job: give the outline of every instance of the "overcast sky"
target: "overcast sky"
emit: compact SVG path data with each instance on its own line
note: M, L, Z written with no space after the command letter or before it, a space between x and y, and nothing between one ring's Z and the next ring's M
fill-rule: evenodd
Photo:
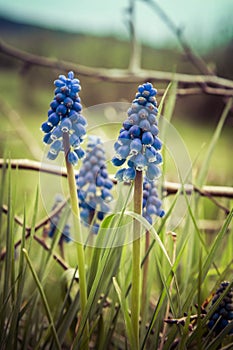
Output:
M113 35L126 38L128 37L128 32L126 24L127 15L125 10L129 2L128 0L65 0L0 0L0 15L25 22L49 27L69 30L75 32L93 33L100 35ZM185 29L185 37L195 46L199 49L211 45L216 42L227 40L233 35L233 26L232 22L233 6L233 0L154 0L155 4L157 2L169 16L176 25ZM137 0L136 5L136 24L137 36L145 43L160 45L165 41L174 40L174 36L157 14L154 13L145 2Z

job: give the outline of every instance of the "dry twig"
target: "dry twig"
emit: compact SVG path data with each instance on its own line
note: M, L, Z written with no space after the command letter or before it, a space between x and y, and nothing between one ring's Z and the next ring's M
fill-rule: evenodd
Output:
M30 160L26 159L14 159L8 160L0 159L0 168L10 165L12 169L21 169L26 170L39 171L55 175L62 176L66 177L66 170L64 167L60 167L49 164L43 163L43 164L37 161ZM223 197L231 199L233 198L233 187L221 186L204 186L200 189L190 184L183 186L190 195L193 191L198 193L202 196L213 197ZM172 182L165 181L163 189L166 195L170 195L175 194L181 189L181 184ZM113 181L115 185L117 182L113 177L113 175L111 175L112 182ZM78 171L75 171L75 175L78 175Z
M175 25L175 24L172 20L160 6L155 2L151 0L142 0L140 1L144 2L150 6L153 11L157 13L167 26L177 38L186 55L187 59L198 69L201 74L206 75L214 75L213 71L209 68L201 57L195 53L185 38L183 34L183 30Z
M135 74L126 69L115 69L97 68L89 67L61 60L53 59L28 53L5 43L4 41L0 40L0 52L23 62L29 65L59 70L66 70L64 71L72 70L78 72L79 76L83 76L105 81L120 83L140 83L144 81L149 81L166 82L175 81L179 83L179 87L185 85L185 90L184 94L187 95L188 90L187 88L195 88L194 92L192 89L188 92L192 93L200 91L209 94L228 96L233 96L233 81L216 76L210 75L196 75L177 73L140 69L139 68ZM182 89L178 94L182 94Z
M39 229L43 227L55 216L63 209L67 202L67 200L66 200L61 203L52 211L42 219L36 223L34 230L35 232L39 230ZM59 264L65 271L69 268L67 264L58 255L54 254L53 253L53 257ZM34 233L33 237L45 250L49 251L50 247L46 244L46 242L35 234ZM27 239L30 237L32 229L30 226L26 226L25 230L26 232L25 239ZM16 223L22 227L23 227L23 220L17 216L13 216ZM6 254L6 249L3 249L0 255L0 261L3 260ZM18 249L16 248L21 245L22 240L20 238L14 245L14 249ZM6 215L8 212L8 207L5 205L2 206L2 210Z

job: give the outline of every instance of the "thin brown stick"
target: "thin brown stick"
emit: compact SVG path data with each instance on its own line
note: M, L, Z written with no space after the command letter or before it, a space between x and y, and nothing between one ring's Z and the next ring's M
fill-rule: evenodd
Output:
M35 226L34 230L35 232L37 231L44 226L55 216L63 209L67 202L67 199L60 204L52 211L51 211L49 215L47 215L39 221L38 222ZM14 220L19 226L23 227L23 220L17 216L15 214L14 219ZM32 228L28 226L27 225L25 229L26 233L25 239L28 239L30 236ZM6 254L6 249L3 249L0 255L0 261L3 260ZM14 249L16 249L21 244L22 240L20 238L14 245ZM2 206L2 210L6 215L8 212L8 207L5 205Z
M53 258L62 268L62 269L66 271L67 270L70 268L62 258L56 254L53 254ZM33 235L33 239L37 241L46 251L50 251L51 248L48 246L46 242L35 234ZM0 257L0 261L4 260L6 254L6 250L5 249L1 252ZM21 243L21 239L14 244L14 249L16 250L18 246L20 246ZM25 239L28 239L30 236L30 232L29 232L25 235Z
M42 163L26 159L14 159L8 160L0 159L0 169L4 166L8 167L9 163L12 169L19 169L26 170L39 171L55 175L60 176L66 177L67 175L65 167L60 167L49 164ZM202 196L206 196L206 194L212 197L223 197L231 199L233 198L233 187L223 186L211 186L205 185L200 189L195 186L187 185L186 193L190 195L193 191L198 193ZM163 190L166 196L175 194L181 189L181 184L167 181L165 181L163 185ZM117 182L113 175L109 175L114 184L118 183ZM78 175L78 171L75 171L75 175ZM126 182L125 185L129 185Z
M0 168L4 167L3 166L7 167L10 165L11 169L31 170L34 171L42 171L40 172L56 175L66 177L67 175L66 168L64 167L55 166L50 164L42 163L37 161L25 159L14 159L8 160L0 159Z
M202 219L204 220L198 220L198 228L201 230L211 234L220 231L224 223L224 221L222 220L206 220ZM231 226L229 226L227 230L228 233L231 229Z
M213 195L208 192L208 190L201 189L196 186L195 187L196 192L197 192L203 196L207 197L217 206L221 209L224 210L226 215L228 215L230 212L230 210L226 207L220 203L214 198L213 199Z
M83 76L105 81L120 83L140 83L148 80L160 82L166 82L175 81L181 84L185 84L186 87L192 87L195 85L202 89L205 93L211 93L220 88L222 91L218 91L217 94L224 93L225 96L233 96L233 81L216 76L210 75L195 75L160 71L139 69L135 75L127 69L116 69L96 68L79 65L74 63L56 59L52 59L45 57L32 54L16 48L8 44L1 40L0 43L0 52L28 64L41 67L59 70L72 70L78 72L80 76Z
M190 322L194 321L198 319L198 317L203 318L206 316L206 312L205 312L198 315L199 314L191 315L186 315L178 319L168 318L169 319L164 319L164 323L165 322L168 324L175 324L184 326L186 322L186 321L189 317Z
M53 258L62 268L62 269L66 271L67 270L70 268L62 258L56 254L53 254ZM36 235L33 235L33 237L46 251L50 251L51 248L47 245L45 241Z
M158 15L177 38L186 55L187 59L198 69L201 74L206 75L214 75L214 72L208 67L204 61L199 55L195 53L185 38L181 29L175 25L175 24L172 20L160 6L155 2L151 0L141 0L149 5L153 11L157 13Z

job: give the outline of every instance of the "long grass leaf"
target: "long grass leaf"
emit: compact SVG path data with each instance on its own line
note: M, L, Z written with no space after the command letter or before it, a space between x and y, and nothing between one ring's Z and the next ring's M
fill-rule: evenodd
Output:
M9 314L7 318L7 309L11 309L12 305L12 296L14 293L14 285L12 279L12 271L14 258L13 257L14 251L13 234L12 230L13 226L13 216L11 203L12 201L12 194L11 171L10 164L9 166L7 176L8 187L7 188L7 195L8 205L9 209L7 215L6 240L6 254L4 262L4 271L3 288L3 292L1 312L1 340L0 345L3 346L3 342L6 340L7 332L7 328L10 322Z
M53 319L49 306L44 290L40 282L36 272L29 257L27 250L24 247L22 250L24 254L33 277L36 284L42 300L51 328L52 333L54 338L57 349L61 350L61 346L58 337L53 320Z
M165 100L167 96L170 89L171 89L172 83L173 82L170 82L165 90L165 92L164 92L160 102L159 105L158 109L158 113L161 114L164 106Z
M172 116L174 112L177 96L177 81L173 81L167 86L169 87L168 94L168 98L166 99L166 103L163 99L164 106L163 111L164 109L164 113L163 114L168 121L170 122L172 118Z
M1 175L0 198L0 203L1 209L3 204L4 199L4 195L6 187L7 170L7 166L5 162L2 168ZM0 251L2 251L2 246L1 246L5 239L4 240L3 231L3 222L2 218L3 214L2 210L0 210ZM0 272L0 279L1 277L1 270Z
M145 218L138 214L133 212L127 211L125 214L139 221L144 226L146 230L150 231L159 245L170 266L172 266L172 264L169 256L158 234L155 229L151 226Z
M26 268L24 262L24 255L22 251L22 250L25 246L26 224L26 213L24 208L24 215L21 240L21 249L19 261L18 277L17 286L17 291L16 298L13 310L12 319L9 332L8 339L11 344L13 344L14 349L15 348L17 347L18 326L20 319L20 311L21 303L23 295L23 291L25 282L26 274Z
M200 188L203 185L206 178L209 166L213 152L219 138L225 121L227 117L228 113L231 108L233 100L233 98L230 98L227 103L224 109L217 126L215 131L210 142L206 155L201 168L199 174L197 178L197 183Z
M88 294L89 294L98 269L100 257L101 257L102 251L101 247L105 245L106 240L106 236L105 231L111 224L114 217L114 214L106 216L101 224L101 228L99 233L98 234L97 241L95 247L94 247L91 261L90 266L87 285Z
M137 343L136 345L135 338L133 332L131 321L129 314L129 311L125 297L121 290L116 278L113 278L113 282L116 292L118 296L121 307L124 317L126 328L126 330L130 344L132 349L136 349L137 347Z
M174 276L173 275L177 270L184 251L189 239L189 235L187 235L183 242L183 244L177 255L177 256L172 268L173 274L169 273L165 283L166 287L163 290L160 296L157 304L155 308L149 325L145 336L142 343L141 349L144 349L145 346L148 338L150 334L160 312L166 297L166 295L169 299L169 293L167 296L169 286ZM180 304L180 298L178 294L178 301L179 311L181 307ZM177 290L178 292L179 294L179 290Z
M203 265L202 276L202 281L204 280L209 270L211 265L213 264L216 254L218 250L221 246L221 242L223 238L226 233L232 219L233 215L233 208L230 213L228 215L226 219L222 228L216 238L206 259Z
M80 341L84 326L87 319L92 313L92 309L99 297L99 292L103 285L103 284L107 285L108 289L111 282L112 278L116 272L119 267L120 258L121 256L122 246L118 247L110 247L114 245L115 235L111 235L111 241L108 248L103 250L104 252L102 257L100 263L88 297L86 308L79 326L78 334L74 342L74 347L81 346ZM117 217L115 218L119 217L119 220L117 220L117 225L120 225L120 221L123 217L122 213L125 209L124 207L122 212L118 214L113 214ZM113 229L112 227L109 229ZM111 261L113 262L111 265Z

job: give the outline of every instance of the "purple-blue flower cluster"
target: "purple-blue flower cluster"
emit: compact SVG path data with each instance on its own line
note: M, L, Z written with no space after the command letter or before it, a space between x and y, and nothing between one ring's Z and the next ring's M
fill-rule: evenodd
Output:
M143 184L143 197L142 214L145 219L152 225L153 221L153 216L155 215L159 217L163 217L165 215L165 211L161 208L162 204L162 202L158 197L157 186L155 181L149 181L145 176Z
M41 128L45 135L43 139L45 143L50 145L50 148L47 157L52 160L56 159L60 151L64 151L63 144L63 134L66 133L69 135L69 140L71 148L68 154L68 160L71 164L76 165L79 159L83 157L85 153L80 146L86 133L86 128L87 123L85 118L81 115L82 107L80 98L78 93L81 89L79 80L74 78L74 72L69 72L67 77L64 75L60 75L58 79L53 82L56 88L54 92L55 94L54 98L50 104L50 108L48 112L48 120L42 124Z
M58 225L61 216L61 212L58 212L49 222L49 226L46 231L46 236L53 238L54 235ZM70 232L70 226L67 222L64 227L60 237L59 242L60 246L63 242L67 242L67 243L71 241ZM56 209L61 203L64 199L61 195L57 195L55 198L55 200L54 204L52 208L52 211Z
M76 181L77 185L81 220L86 225L92 224L92 232L97 233L99 229L100 223L103 219L105 215L109 210L109 203L112 199L111 191L113 184L109 178L106 166L106 160L104 148L100 138L93 136L89 136L86 152L86 156L83 161L83 163Z
M227 294L222 300L210 318L208 325L209 329L213 329L214 334L219 334L233 319L233 288L231 288L229 292ZM229 285L229 281L223 281L220 286L216 292L212 300L212 306L214 305L221 295ZM233 334L233 328L229 333Z
M114 148L116 153L111 162L116 166L121 166L127 162L127 168L120 169L115 176L118 181L130 181L134 179L136 175L136 170L141 171L145 170L147 178L151 181L159 177L160 175L160 170L158 166L162 161L162 157L159 151L161 149L162 143L158 137L159 129L158 131L157 114L158 112L156 98L157 91L150 82L148 82L138 87L138 91L128 111L128 117L124 122L117 141L114 145Z

